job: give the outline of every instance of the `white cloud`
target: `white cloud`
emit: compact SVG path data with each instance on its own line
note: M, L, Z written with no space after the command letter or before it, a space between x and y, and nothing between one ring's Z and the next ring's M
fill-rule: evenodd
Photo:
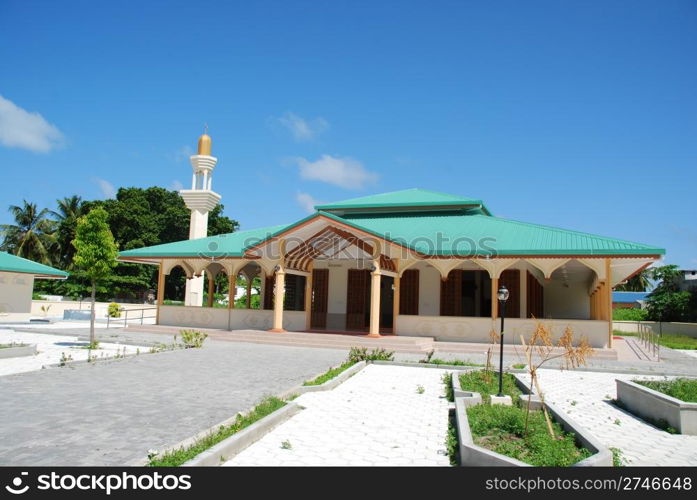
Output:
M0 96L0 141L4 146L24 149L35 152L45 153L62 145L64 137L58 128L48 122L38 112L29 112L19 107L12 102Z
M94 180L98 185L102 193L105 198L114 198L116 194L116 189L111 183L106 180L99 178L95 178Z
M329 124L323 117L318 117L312 120L306 120L295 114L289 111L282 116L276 119L280 124L290 131L296 141L307 141L313 139L329 128Z
M184 189L184 187L182 183L178 180L176 180L176 179L172 181L169 188L171 190L179 191L183 189Z
M301 192L296 193L296 200L298 203L306 212L311 213L315 213L315 206L323 204L324 203L316 199L311 195L307 193Z
M303 179L320 181L347 189L360 189L377 181L379 176L375 173L367 170L360 161L347 157L335 157L328 155L323 155L317 161L311 162L304 158L296 158L295 161L299 167L300 174Z

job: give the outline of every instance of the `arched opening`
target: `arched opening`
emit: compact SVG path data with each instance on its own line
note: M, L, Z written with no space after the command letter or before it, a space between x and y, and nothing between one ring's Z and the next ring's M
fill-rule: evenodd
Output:
M228 304L229 280L228 275L223 267L219 264L210 264L204 271L203 275L204 279L203 302L203 307L223 308L227 308Z
M170 273L164 277L165 287L164 285L163 305L184 305L187 279L186 272L181 266L178 265L171 269Z

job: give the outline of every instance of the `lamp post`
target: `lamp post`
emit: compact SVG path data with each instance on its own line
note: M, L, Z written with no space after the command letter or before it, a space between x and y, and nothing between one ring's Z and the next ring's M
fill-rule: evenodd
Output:
M500 306L501 324L500 352L499 373L499 388L498 397L503 397L503 357L504 335L504 327L505 309L506 301L508 300L510 293L504 284L500 286L497 295Z

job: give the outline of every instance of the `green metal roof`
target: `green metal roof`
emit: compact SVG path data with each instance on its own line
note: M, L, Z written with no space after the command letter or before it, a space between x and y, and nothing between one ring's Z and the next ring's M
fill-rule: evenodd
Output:
M245 249L260 242L287 227L287 225L278 225L257 229L213 236L191 240L187 240L119 252L119 256L126 258L133 257L137 258L154 257L208 257L212 258L233 257L242 257Z
M665 250L657 247L580 232L516 221L474 213L433 213L423 212L406 214L345 215L341 218L333 217L344 222L427 255L573 255L649 255L664 254Z
M0 252L0 271L8 272L32 274L42 277L63 278L68 277L68 273L64 271L20 257L15 256L5 252Z
M121 258L199 257L204 256L214 258L243 256L246 249L267 239L290 230L311 219L322 216L407 247L426 255L551 255L658 255L666 253L664 249L628 241L541 225L520 222L491 216L480 201L417 189L370 196L316 207L319 211L291 225L282 225L125 251L120 253ZM342 208L374 208L374 210L343 211ZM408 212L401 207L411 207Z
M467 207L475 206L482 209L488 214L488 210L484 206L482 200L467 198L449 194L415 188L350 199L332 203L315 206L315 210L328 211L364 209L413 208L440 207L448 208Z

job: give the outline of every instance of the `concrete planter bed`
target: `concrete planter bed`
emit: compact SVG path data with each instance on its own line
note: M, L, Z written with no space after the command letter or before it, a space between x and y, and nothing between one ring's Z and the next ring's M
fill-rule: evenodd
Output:
M37 350L36 344L29 344L25 345L14 345L0 348L0 359L14 358L19 357L31 356L36 354Z
M459 379L460 372L454 372L452 378L455 403L455 423L458 435L460 462L461 466L532 466L526 463L475 444L467 414L467 408L481 404L483 399L481 394L465 390L460 386ZM576 467L599 466L612 466L612 453L593 436L560 410L550 403L544 403L554 422L558 423L565 432L572 434L578 447L587 449L592 455L572 465ZM524 394L520 399L521 408L527 404L527 396L530 392L528 387L520 377L516 375L516 384ZM531 409L538 411L541 407L542 403L537 395L531 394Z
M617 388L617 398L622 408L652 423L658 424L664 422L682 434L697 435L697 403L691 402L686 402L632 381L616 380Z

